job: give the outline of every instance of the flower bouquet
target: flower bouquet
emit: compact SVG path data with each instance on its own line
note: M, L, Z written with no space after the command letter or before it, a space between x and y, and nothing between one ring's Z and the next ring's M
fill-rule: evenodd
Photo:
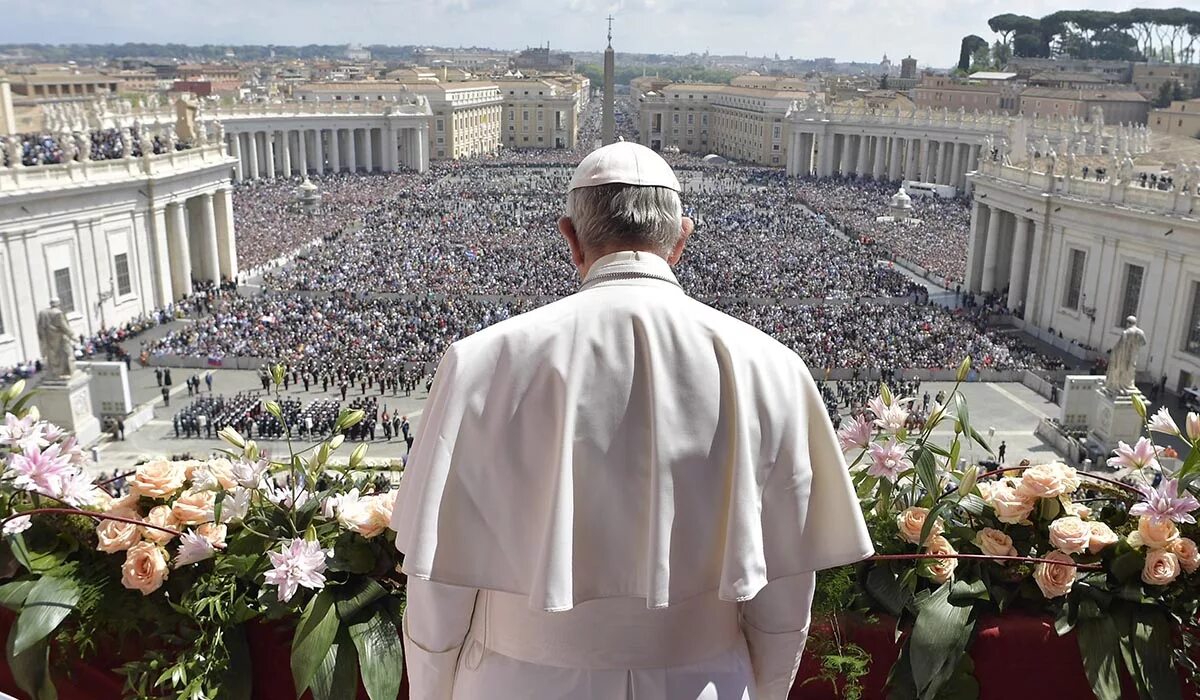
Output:
M252 697L246 623L294 625L290 667L297 693L310 689L315 700L355 697L359 680L372 700L395 700L402 680L402 649L398 631L403 603L403 579L397 572L399 556L385 534L395 497L388 479L363 469L366 444L358 446L340 466L330 459L343 445L342 432L363 419L362 411L341 412L331 435L310 445L295 445L279 405L268 401L266 409L284 425L289 452L274 460L229 428L220 434L230 447L214 460L146 461L129 474L129 494L116 499L83 474L84 455L70 437L41 419L20 382L0 395L5 422L0 429L0 516L5 544L0 550L0 603L17 613L7 649L8 664L19 686L37 700L55 697L51 669L73 659L90 659L117 647L128 661L121 668L127 697L243 700Z
M1195 491L1200 473L1200 417L1191 413L1182 432L1163 410L1148 421L1149 432L1183 437L1192 449L1176 474L1163 474L1157 459L1162 451L1146 436L1132 446L1122 443L1109 465L1127 469L1124 480L1079 471L1060 463L982 469L959 459L964 449L975 444L990 454L986 441L971 425L967 404L959 388L970 367L965 361L945 405L935 405L925 426L918 432L907 431L909 399L893 396L886 385L869 406L869 414L847 421L838 432L878 555L852 568L853 590L839 604L894 617L905 638L887 683L895 698L978 697L968 650L980 616L1023 610L1052 617L1059 636L1076 630L1085 675L1098 700L1120 699L1123 668L1143 699L1181 698L1181 676L1196 681L1197 640L1193 627L1200 598ZM844 667L862 650L843 644L834 630L835 645L818 639L815 648ZM932 433L942 423L953 430L947 445L935 444ZM1145 422L1146 407L1138 398L1135 403ZM855 675L862 677L861 658Z

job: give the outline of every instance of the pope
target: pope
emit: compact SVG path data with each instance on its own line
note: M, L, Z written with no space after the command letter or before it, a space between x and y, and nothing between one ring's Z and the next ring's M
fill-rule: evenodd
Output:
M620 141L587 155L573 174L559 227L582 281L577 294L497 324L453 344L440 362L401 484L392 521L409 583L403 634L414 700L549 699L777 700L787 697L805 645L816 571L860 561L874 553L842 455L815 382L799 356L758 330L686 296L671 270L683 254L694 223L682 215L679 180L661 156L640 145Z

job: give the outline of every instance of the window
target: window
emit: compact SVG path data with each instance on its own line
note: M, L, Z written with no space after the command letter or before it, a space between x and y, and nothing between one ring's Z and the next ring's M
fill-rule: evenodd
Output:
M443 131L444 129L444 123L443 119L437 119L436 122L436 130L439 131Z
M1080 305L1081 291L1086 262L1086 251L1071 249L1066 286L1063 303L1064 307L1073 310L1078 310Z
M1123 327L1124 319L1130 316L1137 316L1144 275L1144 269L1141 265L1127 264L1125 270L1123 292L1119 316L1116 320L1117 327Z
M131 294L132 290L128 260L128 256L125 252L114 256L114 264L116 279L117 295L124 296Z
M1192 297L1188 322L1184 330L1184 351L1200 357L1200 282L1192 282Z
M60 307L64 313L71 313L75 311L70 270L69 268L61 268L53 271L54 290L60 302Z

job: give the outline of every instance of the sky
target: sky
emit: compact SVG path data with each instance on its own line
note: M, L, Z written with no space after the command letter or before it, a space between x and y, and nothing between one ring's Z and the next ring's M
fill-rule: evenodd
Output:
M1135 3L1109 0L1078 0L1060 5L1030 0L427 0L19 0L6 0L5 22L0 25L0 43L118 43L129 42L205 44L366 44L472 46L517 49L549 43L553 49L596 51L604 49L605 15L614 15L614 47L619 52L745 54L803 58L832 57L845 61L879 62L885 52L894 61L908 54L917 58L921 66L948 67L957 61L960 38L971 33L993 40L986 19L1005 12L1041 16L1058 9L1124 10L1133 7L1169 7L1189 4L1180 0L1139 0Z

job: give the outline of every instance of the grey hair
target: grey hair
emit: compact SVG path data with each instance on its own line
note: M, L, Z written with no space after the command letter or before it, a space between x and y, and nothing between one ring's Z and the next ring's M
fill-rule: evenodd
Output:
M669 253L678 242L682 231L682 208L679 194L668 187L610 184L573 189L567 194L566 214L571 220L582 247L592 250L610 250L624 245L649 248L657 252Z

